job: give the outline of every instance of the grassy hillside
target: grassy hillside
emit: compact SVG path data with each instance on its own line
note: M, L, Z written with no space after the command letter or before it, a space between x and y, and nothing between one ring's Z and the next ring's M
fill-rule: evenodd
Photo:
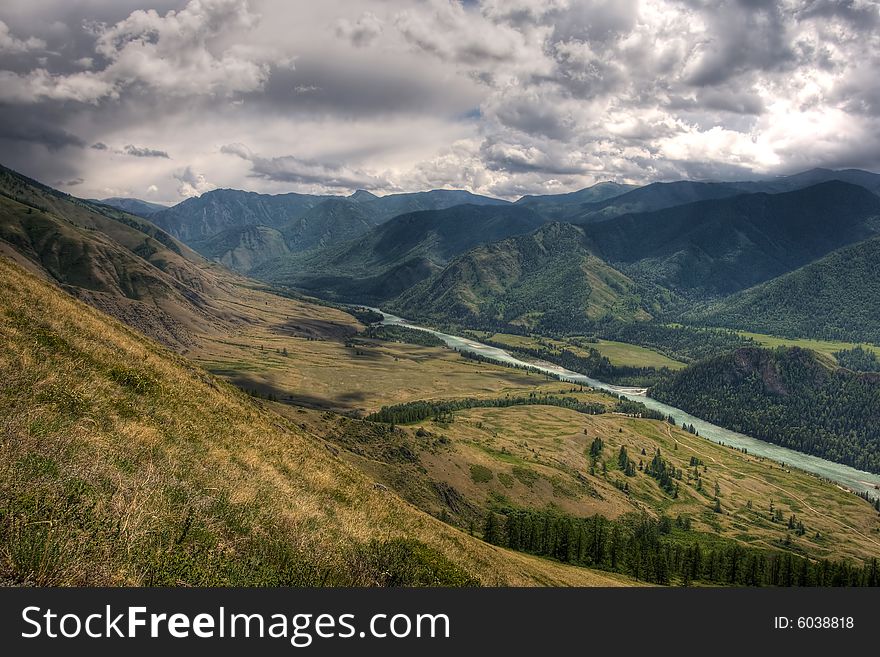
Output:
M0 172L0 251L35 273L55 282L71 293L166 344L184 347L191 344L193 332L209 331L235 320L235 314L218 302L229 295L234 279L225 270L208 264L204 259L146 220L106 206L96 205L70 197L3 168Z
M811 351L793 347L775 349L745 348L691 365L651 389L652 396L724 427L793 449L872 472L880 472L880 375L860 373L837 367L834 361Z
M866 341L880 343L880 281L876 275L880 260L880 239L871 239L836 251L795 271L726 299L707 309L690 315L691 319L704 323L790 337L808 337L829 340Z
M319 437L286 420L184 360L0 258L0 330L5 348L0 355L0 403L3 439L0 443L0 577L4 582L44 585L293 585L494 584L613 584L621 580L490 547L414 509L335 457Z
M648 319L656 309L654 300L643 296L643 291L629 278L594 255L584 247L584 231L569 224L552 223L531 234L479 247L455 259L442 271L403 294L389 306L404 317L417 317L474 324L502 326L511 323L533 326L542 325L558 330L582 328L591 322L608 318L629 319Z
M727 199L698 202L655 212L623 216L586 227L586 232L596 253L637 280L654 283L691 298L727 295L787 273L848 244L858 242L876 234L880 212L880 198L861 187L833 180L798 191L776 194L749 194Z

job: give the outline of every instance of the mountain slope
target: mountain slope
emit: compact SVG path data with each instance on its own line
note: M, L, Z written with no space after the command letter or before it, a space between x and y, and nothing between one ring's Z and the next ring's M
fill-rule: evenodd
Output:
M274 283L292 286L319 295L365 303L377 303L394 297L440 268L453 257L477 245L533 230L544 222L532 209L506 205L458 205L447 209L409 213L395 217L353 241L337 244L295 257L278 258L252 271L254 276Z
M0 578L4 583L34 585L191 585L214 586L426 585L501 584L612 585L619 580L581 568L568 567L489 546L413 508L334 456L322 440L123 325L73 299L0 257L0 383L0 414L4 419L4 440L0 441Z
M152 203L135 198L115 197L97 200L93 202L104 204L143 218L148 218L158 212L169 209L167 206L156 203Z
M229 293L231 281L228 275L145 220L109 207L96 205L68 196L7 169L0 169L0 250L30 270L60 285L67 291L138 328L143 332L169 345L187 346L192 332L206 331L235 319L216 302Z
M347 224L360 225L360 231L350 229L353 236L396 215L414 211L443 209L464 203L479 205L507 205L506 201L475 195L461 190L435 190L427 192L397 194L380 197L364 192L357 192L349 197L319 196L292 193L271 195L227 189L222 189L205 193L153 215L151 219L159 226L186 243L195 245L221 232L253 225L260 225L282 230L292 250L305 250L318 244L322 235L333 231L328 222L336 226L336 231Z
M705 310L693 313L688 318L696 322L789 337L809 337L821 339L880 342L880 279L877 274L880 263L880 238L874 238L838 250L801 268L721 301Z
M575 222L600 221L607 218L632 213L650 212L696 202L728 198L746 193L752 194L761 193L775 194L794 191L830 181L839 181L862 187L875 194L880 194L880 175L856 169L841 170L813 169L802 173L765 180L751 181L711 182L678 181L666 183L652 183L625 193L582 206L581 213L565 215L569 220Z
M816 168L796 174L767 180L738 182L733 184L744 191L753 193L758 192L779 193L803 188L824 182L836 180L860 186L874 193L880 194L880 174L856 169L835 170Z
M543 324L557 328L582 326L588 322L605 318L634 319L649 319L651 305L633 281L598 258L586 248L584 230L569 224L551 223L530 234L515 237L478 247L453 260L440 272L404 293L388 306L404 316L489 325L515 323L531 326Z
M198 244L198 250L206 257L219 262L230 269L245 274L267 261L289 254L289 250L283 236L278 230L263 225L249 225L244 227L230 229L217 234Z
M582 223L594 221L601 221L608 218L631 213L649 212L700 201L731 197L744 193L733 183L710 183L686 181L677 181L666 183L653 183L605 200L584 206L581 211L570 216L569 220L575 223Z
M626 185L609 181L599 183L587 188L569 193L560 194L524 196L517 200L515 204L533 208L549 220L564 220L569 217L574 216L592 204L600 203L619 196L635 189L635 185Z
M787 447L873 472L880 472L880 375L857 373L841 368L814 352L798 348L780 348L776 350L745 348L686 367L652 389L650 395L727 428Z
M207 257L226 263L235 263L236 270L246 273L253 267L282 254L274 237L267 242L268 234L264 229L255 233L254 226L281 231L287 252L296 253L353 239L397 215L416 211L444 209L465 203L492 206L509 204L505 201L476 195L460 190L437 190L378 197L361 189L348 197L291 194L269 195L231 190L216 190L191 199L151 216L151 220ZM225 245L229 245L229 251L221 249ZM262 239L254 239L258 233Z
M730 294L791 271L842 246L868 238L880 228L880 198L861 187L838 181L830 181L801 190L778 194L748 194L726 199L704 201L654 212L628 215L584 226L597 254L639 280L660 285L692 298Z
M151 220L172 235L187 243L202 241L227 230L250 225L262 225L276 229L299 217L327 198L293 193L277 195L267 195L228 189L221 189L204 193L198 197L188 199L173 207L151 216Z

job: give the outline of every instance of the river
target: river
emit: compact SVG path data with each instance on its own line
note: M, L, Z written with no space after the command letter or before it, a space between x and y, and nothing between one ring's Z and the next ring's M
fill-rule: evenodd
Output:
M694 426L701 437L717 443L747 450L750 455L764 457L836 482L854 491L861 492L869 491L872 496L878 496L874 486L880 486L880 475L864 472L848 466L779 446L743 434L728 430L691 415L684 411L646 396L643 390L615 386L549 363L524 361L499 348L486 345L470 339L446 334L436 330L416 325L404 319L384 312L377 308L370 308L383 316L383 324L403 326L433 334L451 348L480 355L500 363L532 368L556 376L565 381L605 390L639 402L668 416L672 416L680 427L684 423Z

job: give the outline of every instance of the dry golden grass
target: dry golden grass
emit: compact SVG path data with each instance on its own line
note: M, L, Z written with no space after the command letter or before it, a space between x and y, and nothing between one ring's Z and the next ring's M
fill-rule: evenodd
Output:
M279 560L289 569L315 569L304 583L321 583L315 577L339 572L351 550L368 541L403 537L418 539L489 585L615 585L630 582L620 577L562 565L489 546L422 513L333 455L320 436L312 435L190 363L0 258L0 331L5 349L0 353L0 489L2 493L0 574L8 582L27 581L40 584L273 583Z
M695 529L735 539L752 546L789 549L783 544L787 533L791 533L792 549L816 558L848 558L859 560L880 555L880 519L869 503L835 485L805 473L707 441L661 421L638 419L608 413L592 417L563 408L544 406L521 406L504 408L476 408L456 412L455 422L441 427L431 420L415 425L450 437L450 448L421 455L429 476L451 485L470 498L485 504L502 498L519 507L544 508L550 505L580 517L598 513L612 518L633 511L692 517ZM663 491L654 479L642 472L628 478L616 467L620 446L625 446L630 458L647 464L657 450L684 472L678 500ZM590 473L589 445L596 436L606 443L594 474ZM691 455L701 460L702 491L696 490L696 480L689 479ZM474 481L469 465L479 464L492 472L490 481ZM804 537L788 531L787 522L792 513L807 527ZM783 511L785 522L771 523L769 510L771 499L775 508ZM715 482L719 484L723 514L713 513ZM629 485L629 495L614 486L615 481ZM522 468L534 472L535 478L523 477ZM602 475L603 460L609 471Z
M249 290L234 308L236 315L251 317L250 322L231 333L200 335L198 347L184 353L204 368L243 388L299 405L364 415L383 406L418 399L441 399L457 396L493 397L510 393L521 393L543 388L549 383L546 376L466 359L449 349L379 341L346 347L347 338L364 328L349 315L334 309Z

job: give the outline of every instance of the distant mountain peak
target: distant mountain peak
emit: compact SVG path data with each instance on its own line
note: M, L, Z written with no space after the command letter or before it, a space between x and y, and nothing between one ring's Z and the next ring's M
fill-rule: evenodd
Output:
M378 196L366 190L360 189L351 194L348 198L354 201L359 202L375 200L379 198Z

